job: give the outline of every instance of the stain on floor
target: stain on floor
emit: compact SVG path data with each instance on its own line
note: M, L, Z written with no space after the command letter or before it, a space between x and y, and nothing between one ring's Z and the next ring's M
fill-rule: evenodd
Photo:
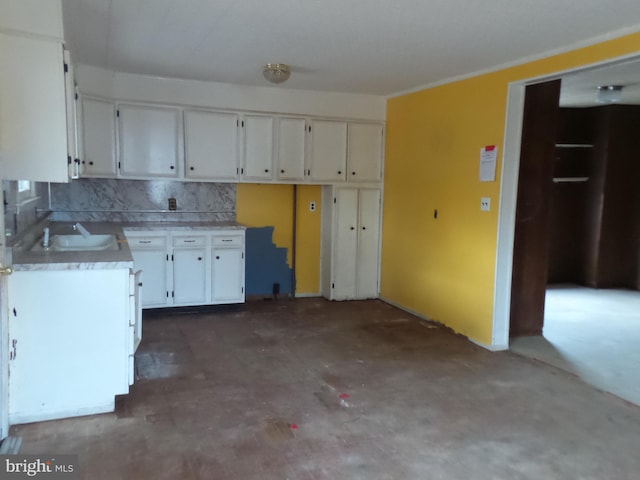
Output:
M137 354L138 379L128 395L118 398L115 413L13 426L10 435L23 437L21 453L71 453L79 455L79 479L333 480L516 479L637 479L640 471L640 409L597 390L564 372L507 352L487 352L441 326L432 326L380 301L330 302L320 299L283 300L251 303L234 311L144 315L144 338Z

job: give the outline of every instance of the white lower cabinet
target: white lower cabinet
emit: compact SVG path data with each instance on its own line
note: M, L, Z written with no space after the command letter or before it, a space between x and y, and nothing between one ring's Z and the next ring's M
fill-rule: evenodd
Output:
M378 298L379 288L380 217L381 211L381 193L379 189L371 188L347 188L325 187L323 191L322 279L322 294L332 300Z
M143 308L161 307L167 305L168 297L167 279L168 275L167 242L166 235L155 232L146 232L140 235L134 234L126 234L136 270L140 271L141 293L141 304Z
M132 343L131 334L137 330L136 320L131 318L131 292L135 293L129 269L93 269L89 270L64 270L18 271L8 277L9 301L9 372L9 420L13 424L114 411L115 395L128 393L133 374L132 357L135 346L135 336Z
M142 286L142 308L148 308L233 303L244 303L244 262L245 234L244 230L234 230L212 230L189 233L177 230L165 231L161 230L143 231L129 230L125 232L134 261L135 269L141 270Z
M228 234L213 237L212 258L212 265L211 270L212 278L211 282L212 286L211 294L213 303L241 303L245 301L244 286L245 261L244 256L244 234Z
M207 303L206 287L207 281L206 269L207 261L206 236L179 236L173 238L173 251L171 256L173 275L171 298L174 305L201 305Z

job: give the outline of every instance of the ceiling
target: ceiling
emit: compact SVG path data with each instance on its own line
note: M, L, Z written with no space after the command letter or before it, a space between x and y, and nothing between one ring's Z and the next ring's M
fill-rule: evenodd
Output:
M66 40L75 62L128 73L263 86L268 85L261 75L261 66L266 63L288 63L293 71L286 88L389 95L559 49L640 24L640 2L636 0L539 0L527 2L508 0L228 0L62 0Z

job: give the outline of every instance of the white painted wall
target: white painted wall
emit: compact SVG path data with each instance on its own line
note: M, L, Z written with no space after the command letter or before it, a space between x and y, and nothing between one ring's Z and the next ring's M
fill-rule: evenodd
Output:
M283 113L376 121L384 121L386 112L386 98L382 96L359 94L297 90L269 86L259 87L179 79L161 78L108 71L96 67L79 64L76 69L76 78L81 93L122 100L237 110L244 110L274 113Z

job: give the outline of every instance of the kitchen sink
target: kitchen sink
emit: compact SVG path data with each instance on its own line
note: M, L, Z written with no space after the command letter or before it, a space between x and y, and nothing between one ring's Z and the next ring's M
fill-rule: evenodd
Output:
M71 234L69 235L52 235L48 251L62 252L85 251L115 251L119 250L119 245L115 234L98 234L85 237L78 235ZM42 238L31 248L31 251L43 251L48 250L42 244Z

